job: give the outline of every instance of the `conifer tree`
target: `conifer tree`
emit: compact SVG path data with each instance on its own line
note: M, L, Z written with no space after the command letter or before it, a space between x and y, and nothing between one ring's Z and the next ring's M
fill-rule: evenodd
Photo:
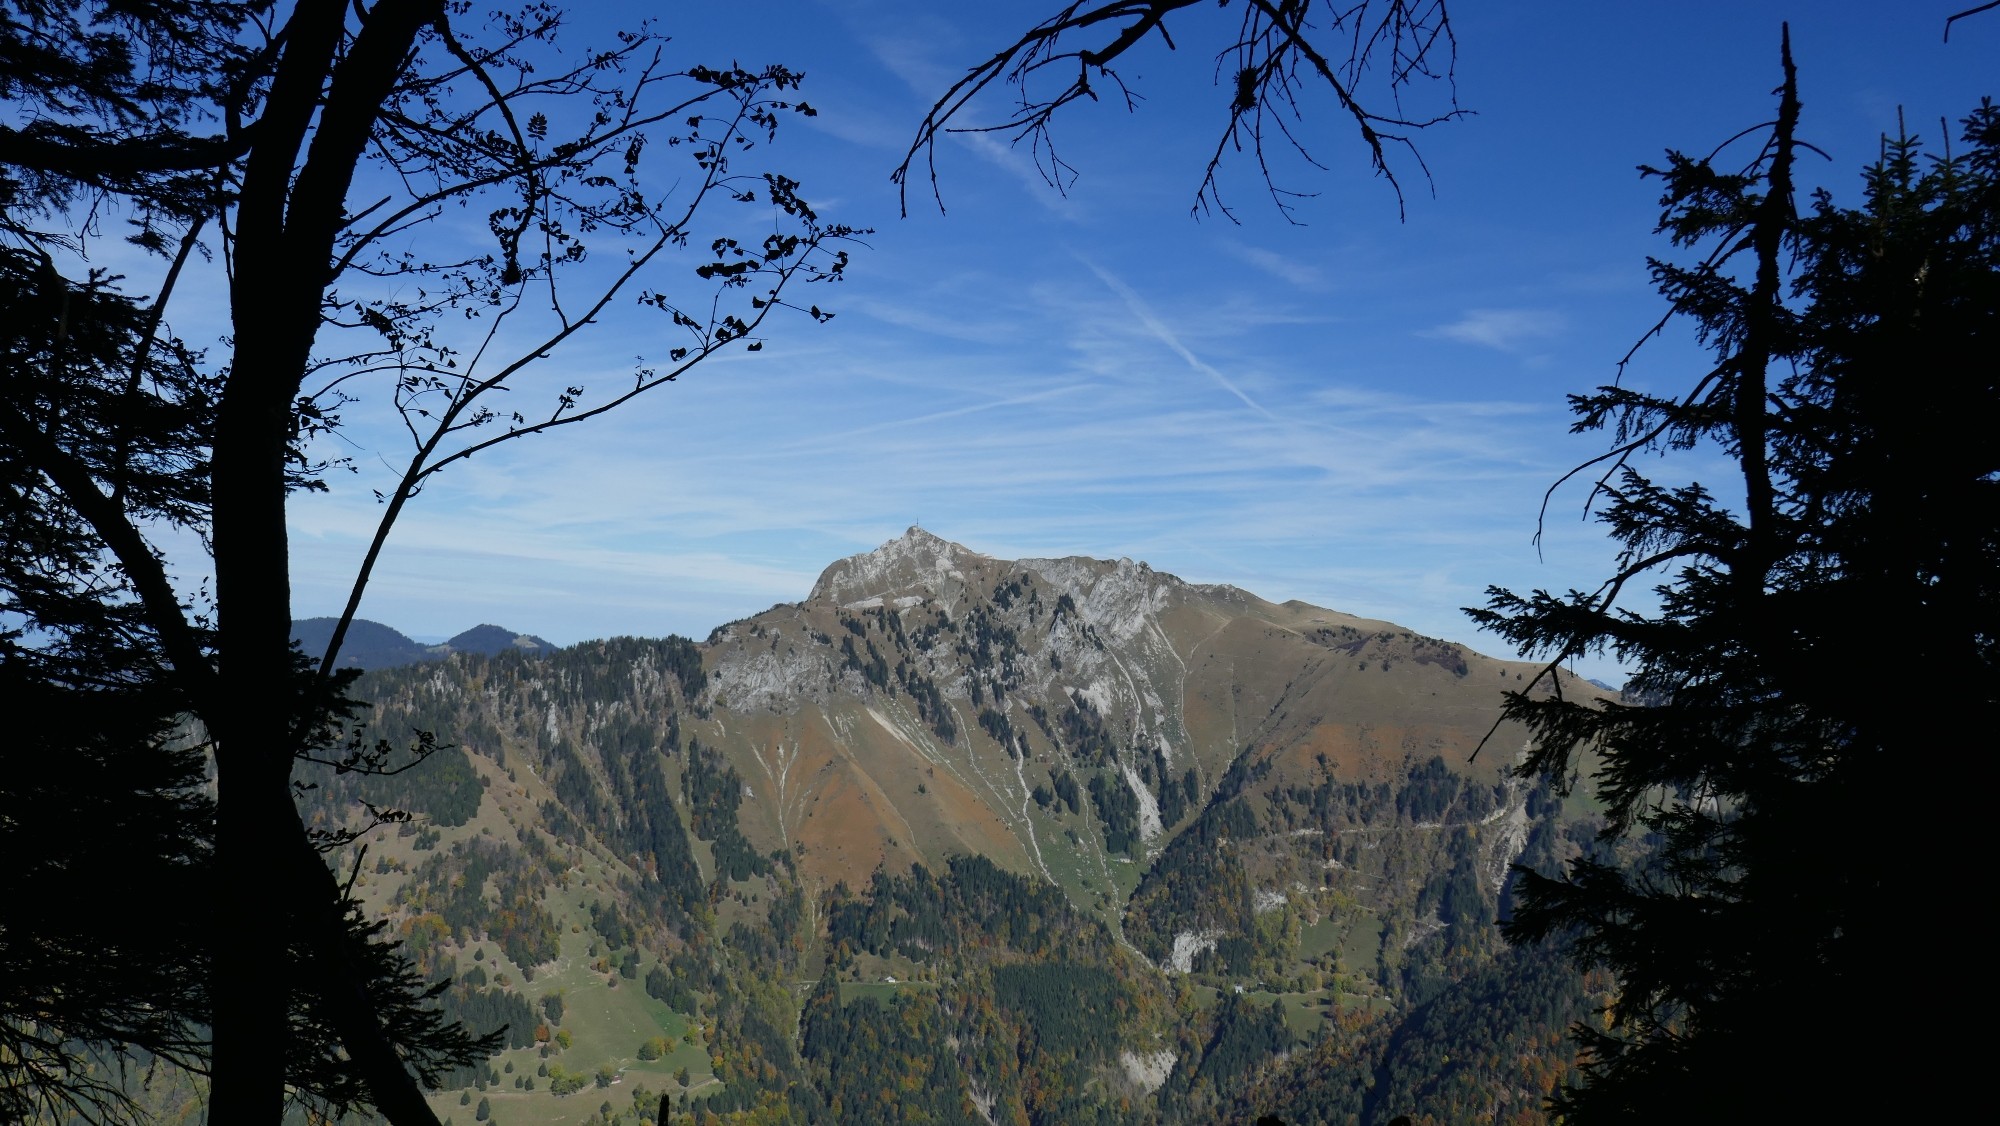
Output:
M1962 828L1901 824L1918 808L1903 780L1973 768L1954 751L2000 719L2000 401L2000 110L1986 101L1963 122L1963 149L1928 157L1908 134L1886 142L1857 209L1819 191L1804 210L1793 205L1801 103L1787 41L1779 111L1760 153L1738 173L1674 153L1665 168L1662 230L1678 245L1711 248L1696 265L1652 263L1671 320L1690 322L1715 362L1678 395L1614 384L1572 398L1577 430L1609 430L1612 449L1584 467L1621 554L1615 575L1595 592L1513 594L1496 588L1476 620L1553 662L1609 651L1633 670L1620 701L1566 699L1553 679L1508 695L1504 714L1531 727L1537 745L1522 770L1569 785L1587 770L1608 814L1600 849L1557 876L1520 872L1520 909L1506 928L1514 941L1567 940L1578 960L1614 971L1618 993L1605 1025L1579 1026L1586 1080L1553 1100L1568 1122L1885 1119L1952 1071L1950 1042L1930 1035L1925 989L1899 975L1918 963L1973 965L1966 940L1915 925L1910 913L1929 910L1904 890L1971 842ZM1722 451L1739 477L1712 487L1656 481L1635 459L1698 449ZM1655 582L1657 610L1627 609L1622 593Z

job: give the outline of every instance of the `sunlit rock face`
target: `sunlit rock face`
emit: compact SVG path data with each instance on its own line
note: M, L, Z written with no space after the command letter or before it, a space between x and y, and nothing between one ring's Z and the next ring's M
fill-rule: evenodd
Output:
M1232 586L1193 584L1130 559L1059 558L997 559L914 527L895 540L827 566L807 598L719 629L705 650L710 718L699 725L750 781L745 818L829 880L862 878L875 864L936 866L967 849L1060 884L1079 905L1125 923L1139 949L1167 968L1186 965L1261 913L1337 890L1355 904L1404 914L1423 887L1382 886L1381 875L1450 862L1444 844L1461 825L1473 838L1480 883L1494 887L1527 842L1524 795L1501 775L1523 737L1506 729L1477 761L1470 754L1496 719L1501 690L1530 670L1391 625L1297 602L1274 604ZM1220 787L1248 809L1256 830L1246 838L1197 833L1242 887L1179 907L1174 866L1159 862L1218 799ZM1313 790L1340 788L1340 810L1305 810ZM1396 803L1413 776L1431 797ZM1076 807L1055 791L1067 779Z
M301 794L301 812L322 829L367 800L410 803L422 820L377 846L357 888L415 938L451 930L460 963L488 942L485 979L572 990L571 1004L638 1022L651 1005L690 1015L733 1004L716 973L779 974L923 993L957 966L1008 995L1014 1020L1055 981L1064 999L1130 989L1126 1014L1087 1038L1107 1046L1092 1080L1131 1097L1166 1096L1199 1043L1177 1041L1178 998L1248 999L1283 994L1294 1012L1420 1013L1443 972L1466 973L1506 956L1494 928L1512 862L1554 866L1588 781L1570 806L1507 775L1525 736L1495 723L1503 689L1524 688L1537 670L1378 621L1183 580L1128 559L997 559L917 529L829 566L805 598L717 628L707 640L614 638L543 653L500 627L482 627L421 663L358 680L382 731L446 730L456 743L425 764L442 772L374 796L346 775ZM973 1106L1019 1100L1019 1085L998 1073L966 1080ZM896 886L923 892L865 923L856 903L897 896ZM633 949L636 919L654 953L614 968L609 952ZM1554 1007L1538 1044L1556 1044L1573 1011ZM932 879L970 865L989 874L950 889ZM713 1057L687 1046L697 1088ZM1565 694L1599 691L1566 677Z

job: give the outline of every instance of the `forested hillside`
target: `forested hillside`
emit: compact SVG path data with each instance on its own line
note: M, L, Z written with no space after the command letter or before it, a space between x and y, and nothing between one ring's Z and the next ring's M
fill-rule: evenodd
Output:
M1493 923L1507 908L1510 863L1550 867L1589 840L1587 795L1565 801L1509 777L1499 750L1469 755L1521 667L1379 623L1182 582L1128 562L991 560L915 531L875 552L831 567L810 598L719 629L707 641L614 639L551 652L455 652L428 664L363 673L353 692L370 703L365 738L436 750L398 774L324 774L301 804L323 835L387 818L343 852L363 898L386 912L448 1009L480 1031L505 1028L504 1049L436 1102L455 1122L657 1121L662 1097L713 1121L909 1121L1045 1123L1200 1122L1275 1112L1297 1122L1538 1120L1542 1096L1572 1068L1564 1027L1590 1011L1592 987L1546 951L1505 948Z

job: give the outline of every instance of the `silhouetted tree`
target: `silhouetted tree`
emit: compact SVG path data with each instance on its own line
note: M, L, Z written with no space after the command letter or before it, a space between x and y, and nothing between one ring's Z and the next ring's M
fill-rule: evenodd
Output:
M1505 712L1536 734L1526 770L1564 784L1593 764L1609 853L1575 861L1561 877L1524 872L1510 938L1568 937L1578 959L1614 970L1620 983L1609 1026L1579 1026L1586 1082L1554 1099L1567 1121L1889 1120L1919 1098L1942 1099L1963 1054L1933 1036L1925 985L1884 979L1914 965L1976 965L1969 939L1912 923L1925 901L1906 891L1925 869L1962 863L1971 838L1944 812L1930 828L1884 822L1905 781L1965 770L1951 751L2000 721L2000 365L2000 111L1987 101L1964 121L1964 149L1927 158L1912 136L1894 137L1865 176L1865 205L1846 209L1821 191L1803 213L1793 205L1800 103L1787 39L1777 118L1756 158L1736 173L1675 153L1664 169L1663 231L1678 245L1712 247L1696 265L1652 264L1660 292L1714 352L1715 364L1678 395L1611 385L1572 399L1578 430L1609 429L1616 444L1588 467L1604 520L1623 547L1617 572L1599 591L1519 596L1498 589L1475 618L1522 646L1562 660L1608 650L1634 669L1620 702L1565 699L1553 678L1508 695ZM1726 453L1741 477L1720 488L1659 483L1635 465L1636 454L1702 448ZM1637 582L1657 582L1658 610L1627 610L1620 594Z
M7 747L0 789L0 847L11 860L0 871L0 968L0 1116L8 1121L128 1118L131 1074L159 1059L196 1072L206 1070L212 935L205 924L218 894L212 878L213 804L206 795L203 751L176 728L176 708L158 683L67 687L0 648L0 690L25 721ZM427 987L345 893L340 898L344 945L386 1034L415 1073L428 1084L493 1052L498 1037L469 1035L431 1002L449 982ZM320 1109L334 1114L370 1102L364 1076L346 1063L332 1007L313 985L336 976L297 921L277 917L264 930L286 952L286 978L308 986L290 993L284 1082Z
M125 1107L116 1055L123 1048L193 1068L204 1052L201 1019L207 1010L205 935L199 926L208 840L188 830L208 817L200 753L171 748L161 707L141 689L84 691L50 684L12 657L0 653L0 691L19 719L4 755L5 780L0 789L0 905L0 1119L117 1118Z
M0 558L0 614L15 627L0 636L0 683L23 728L0 754L0 845L10 857L0 893L0 1117L121 1118L129 1109L120 1071L157 1058L200 1071L206 1068L212 957L214 804L205 791L204 749L181 728L188 701L164 662L158 636L79 505L16 444L0 455L0 523L8 549ZM51 256L9 247L0 251L0 367L9 391L0 414L53 420L68 436L68 463L111 485L114 501L154 529L202 529L211 382L176 340L150 341L150 313L97 274L75 284L58 273ZM394 1041L411 1066L430 1076L480 1053L485 1043L443 1023L373 931L347 926L342 949L363 968L363 988L393 1014ZM285 1058L286 1080L303 1095L331 1107L352 1104L358 1085L329 1033L322 997L307 989L289 999L297 1044ZM299 947L290 952L284 976L307 983L328 979L326 961ZM289 920L274 913L258 929L284 953Z
M734 165L790 111L813 112L780 96L798 83L789 70L666 66L661 36L641 30L579 55L557 50L562 10L542 3L486 16L441 0L255 2L40 0L9 5L0 23L7 125L0 126L0 272L35 314L6 324L8 396L0 407L0 469L10 525L7 610L21 616L5 655L39 676L144 685L209 736L215 787L209 930L210 1115L220 1122L275 1121L282 1111L288 1058L299 1050L288 946L272 928L290 919L318 968L307 1000L378 1108L396 1122L434 1122L395 1044L394 1014L380 1011L372 946L355 946L342 896L291 802L292 763L334 740L339 765L380 766L363 743L338 747L344 705L331 661L402 506L445 466L504 440L573 424L665 384L724 347L758 348L757 330L790 282L839 277L841 228L824 225L782 174L743 175ZM286 507L291 491L326 487L310 446L371 386L407 426L412 443L341 623L314 673L293 658ZM488 406L621 296L658 310L670 325L666 360L609 389L548 388L545 410ZM226 364L211 364L173 340L165 316L185 265L219 248L233 328ZM150 299L124 297L115 278L66 276L109 215L132 220L133 240L164 263ZM696 239L696 218L726 199L760 206L778 219L761 245ZM175 535L204 544L214 563L214 587L189 596L175 588L162 551ZM429 221L458 206L483 207L491 244L468 246ZM692 302L644 288L648 273L677 260L700 279ZM688 165L671 191L649 177L657 158ZM470 324L484 337L464 350L443 326ZM626 249L600 270L588 249Z

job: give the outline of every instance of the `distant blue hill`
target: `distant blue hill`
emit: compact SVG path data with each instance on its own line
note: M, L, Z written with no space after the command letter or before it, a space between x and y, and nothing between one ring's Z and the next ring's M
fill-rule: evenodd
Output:
M363 619L354 619L345 635L337 662L338 666L370 669L392 667L438 660L455 651L491 656L510 648L537 654L550 652L556 647L544 639L490 624L482 624L460 633L441 645L425 645L386 625ZM294 621L291 635L310 656L322 653L331 640L337 618L319 617Z
M512 647L533 654L547 653L555 648L550 642L533 635L518 634L513 630L491 624L481 624L458 634L445 643L445 648L452 652L468 652L492 656Z

